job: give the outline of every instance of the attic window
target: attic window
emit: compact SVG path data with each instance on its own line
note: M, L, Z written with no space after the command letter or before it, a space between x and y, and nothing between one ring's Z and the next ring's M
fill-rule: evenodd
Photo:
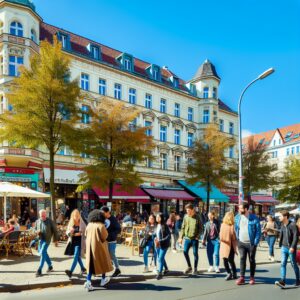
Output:
M173 85L175 88L179 88L179 79L175 77L173 77Z
M263 137L259 142L259 144L263 144L263 143L265 139Z
M292 137L295 139L299 138L300 136L300 134L296 134Z
M92 58L98 60L100 59L100 50L98 46L91 46L91 50L90 50Z
M123 65L125 70L130 71L132 70L132 60L130 58L126 57L125 59L124 57Z
M69 49L70 47L69 48L70 43L70 39L68 35L60 32L57 33L58 39L61 42L63 50L64 49Z
M130 72L134 71L134 61L133 57L129 54L125 53L123 53L115 59L118 61L123 69Z
M285 137L285 138L289 138L292 134L292 132L288 132Z

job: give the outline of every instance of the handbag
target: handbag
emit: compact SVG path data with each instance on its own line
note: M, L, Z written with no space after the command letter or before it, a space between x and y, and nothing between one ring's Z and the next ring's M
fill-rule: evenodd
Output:
M147 244L147 240L145 237L141 239L140 242L140 246L141 248L145 248Z

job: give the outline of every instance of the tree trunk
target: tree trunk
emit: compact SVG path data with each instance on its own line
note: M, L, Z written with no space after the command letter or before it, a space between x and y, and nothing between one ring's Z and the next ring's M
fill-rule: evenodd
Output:
M51 202L51 216L52 220L55 220L55 209L54 211L55 203L55 172L54 155L54 151L53 149L49 149L50 155L50 184Z
M207 213L209 213L210 209L209 211L210 203L210 180L208 175L207 182Z

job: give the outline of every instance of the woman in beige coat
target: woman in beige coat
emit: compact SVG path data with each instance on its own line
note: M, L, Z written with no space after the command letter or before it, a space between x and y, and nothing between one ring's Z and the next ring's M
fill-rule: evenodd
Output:
M107 231L104 224L105 220L105 217L103 212L99 210L93 210L89 215L88 219L89 223L86 229L86 258L87 276L87 280L84 286L88 292L94 289L91 282L92 275L98 275L102 274L102 277L100 286L105 286L109 281L111 279L104 274L113 270L111 260L108 249L108 244L106 240L108 235Z
M226 280L230 280L238 278L237 277L237 273L236 266L234 261L234 257L237 252L237 240L234 228L234 216L233 212L227 212L223 220L220 231L220 257L223 258L224 264L224 266L227 272Z

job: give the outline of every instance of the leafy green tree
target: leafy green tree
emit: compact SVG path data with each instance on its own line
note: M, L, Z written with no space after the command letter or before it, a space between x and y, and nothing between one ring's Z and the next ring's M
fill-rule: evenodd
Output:
M44 147L48 150L50 167L51 215L54 219L55 191L54 175L55 169L55 163L54 159L55 155L62 145L67 145L72 139L76 139L76 131L75 126L78 116L78 101L80 98L80 91L77 80L70 80L70 59L61 51L61 45L55 37L53 45L45 41L40 44L40 53L31 57L30 62L30 68L20 67L20 77L14 79L12 83L8 96L9 102L13 107L13 111L6 111L0 118L1 125L0 134L1 141L13 142L15 146L25 146L33 148Z

